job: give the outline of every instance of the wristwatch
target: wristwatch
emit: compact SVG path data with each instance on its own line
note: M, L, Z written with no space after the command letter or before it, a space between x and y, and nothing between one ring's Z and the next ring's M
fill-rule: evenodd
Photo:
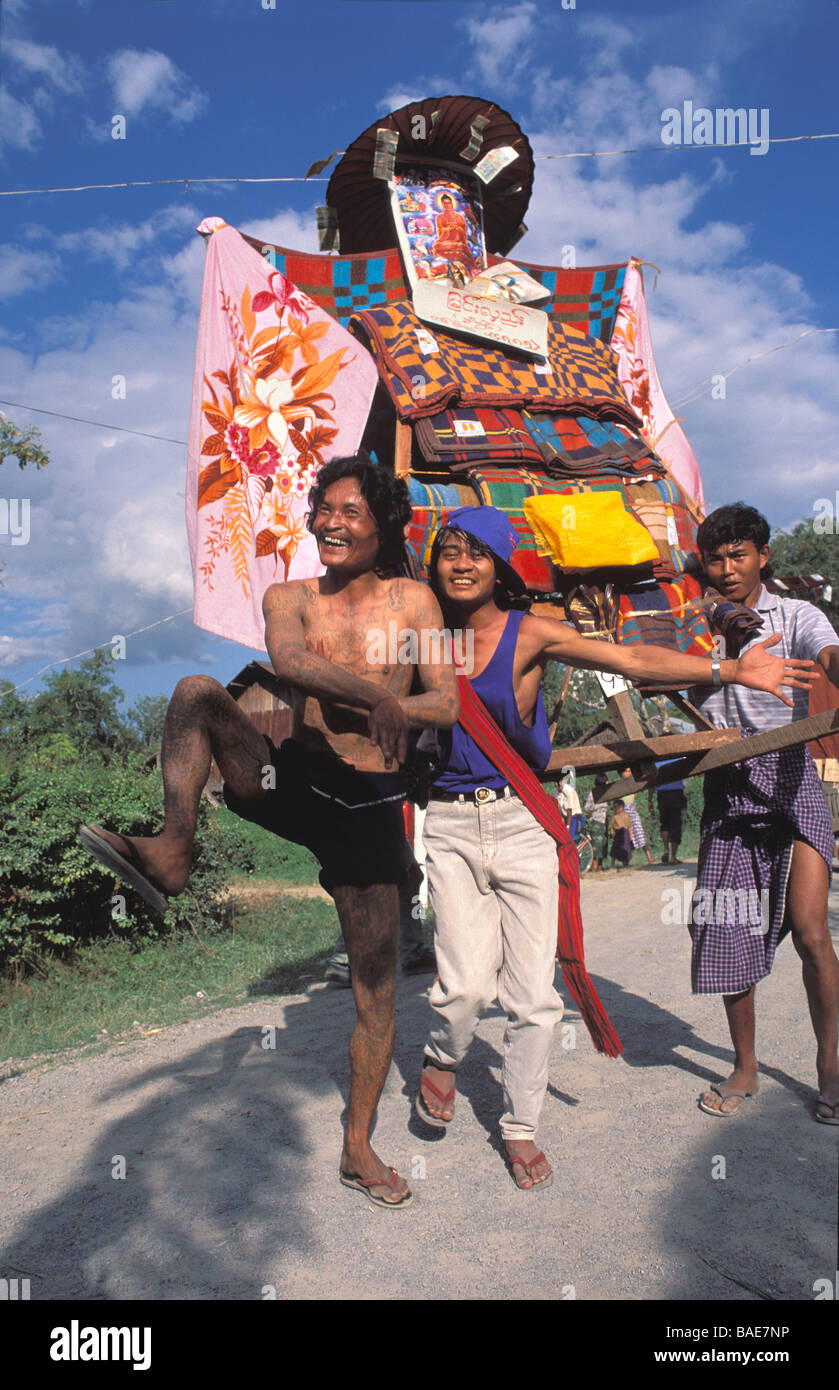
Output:
M712 659L712 685L717 688L722 686L720 657L715 655Z

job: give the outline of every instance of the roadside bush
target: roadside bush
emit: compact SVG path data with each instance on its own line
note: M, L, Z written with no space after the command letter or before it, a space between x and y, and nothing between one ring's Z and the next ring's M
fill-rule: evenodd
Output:
M22 763L0 765L0 970L19 973L38 968L40 959L49 954L70 954L75 944L115 932L141 940L168 931L208 929L221 925L224 915L223 894L231 869L253 871L253 854L238 829L227 817L223 826L205 803L201 805L193 870L187 891L172 902L162 923L131 888L122 884L88 855L78 838L80 825L92 822L133 835L154 835L163 824L163 789L160 774L146 768L142 754L129 754L105 763L102 759L71 760L63 742Z

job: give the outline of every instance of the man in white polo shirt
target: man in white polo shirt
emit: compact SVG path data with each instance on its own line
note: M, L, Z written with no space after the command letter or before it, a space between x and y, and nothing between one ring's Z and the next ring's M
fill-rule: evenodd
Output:
M691 927L693 992L722 994L736 1057L731 1076L702 1095L699 1108L718 1117L730 1116L759 1088L755 1038L755 984L770 973L777 944L789 930L802 963L804 984L817 1043L816 1063L819 1091L815 1118L825 1124L839 1124L839 1064L837 1060L837 1017L839 1013L839 966L827 925L827 899L833 852L831 821L812 758L803 743L707 773L696 892ZM782 638L772 650L781 656L817 661L834 684L839 686L839 638L822 612L810 603L769 594L762 581L769 576L769 525L756 509L739 502L712 512L698 530L697 541L709 581L726 599L748 606L763 622L741 650L776 633ZM798 688L784 704L773 695L735 685L695 688L692 698L716 727L738 727L756 734L808 716L808 691Z

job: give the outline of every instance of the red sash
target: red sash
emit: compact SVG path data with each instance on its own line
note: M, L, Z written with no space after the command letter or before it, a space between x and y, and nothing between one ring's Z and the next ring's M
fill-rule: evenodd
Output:
M622 1053L622 1045L602 1006L585 967L580 897L579 864L576 848L553 798L549 797L529 767L509 743L467 678L459 675L460 712L459 721L467 733L501 772L526 806L557 844L559 885L559 902L557 956L562 966L563 978L578 1008L597 1050L613 1057Z

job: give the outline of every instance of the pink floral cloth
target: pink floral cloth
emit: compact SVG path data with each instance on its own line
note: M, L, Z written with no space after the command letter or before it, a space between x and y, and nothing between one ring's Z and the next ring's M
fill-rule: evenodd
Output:
M643 435L694 503L704 512L704 494L697 460L680 425L675 419L662 389L656 368L649 328L643 282L638 262L630 259L610 345L619 355L618 373L628 400L643 420Z
M363 347L252 248L235 229L215 217L205 219L196 230L208 237L189 436L186 496L187 528L195 583L194 622L201 628L264 651L263 593L272 582L316 576L323 572L314 540L305 527L308 493L322 464L332 457L354 454L359 445L378 379L375 364Z

